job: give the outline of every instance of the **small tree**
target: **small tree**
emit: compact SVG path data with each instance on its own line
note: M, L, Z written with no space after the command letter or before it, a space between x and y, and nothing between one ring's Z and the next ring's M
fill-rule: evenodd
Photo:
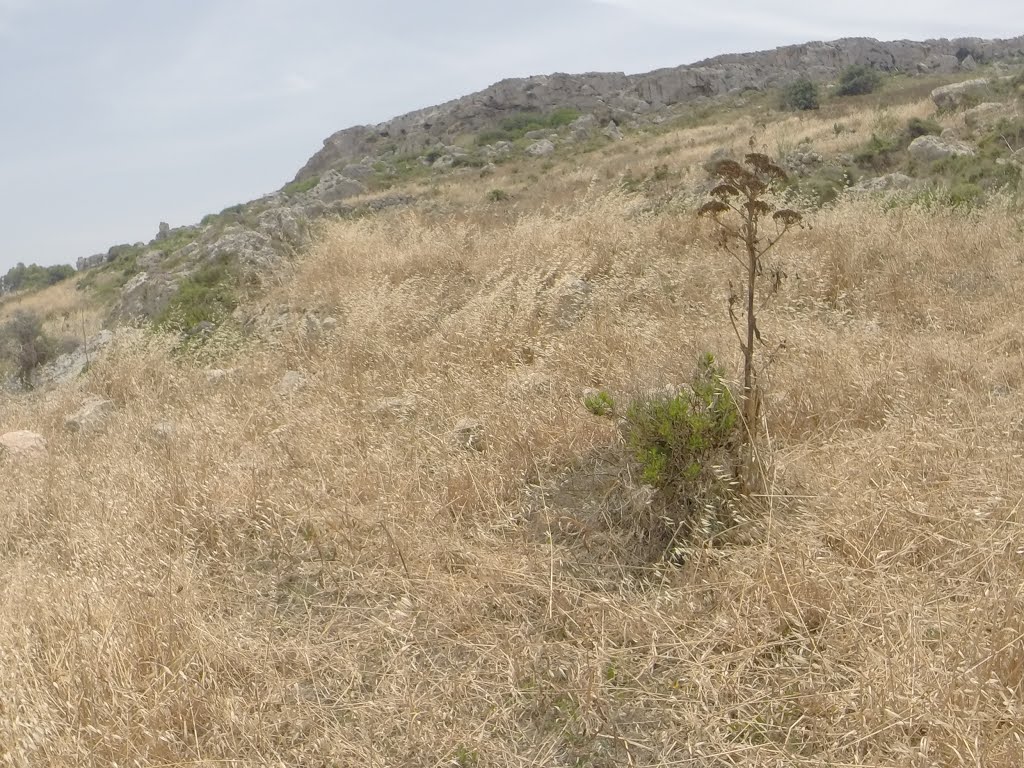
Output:
M784 89L782 97L782 107L787 110L798 111L815 110L819 108L820 104L819 94L817 85L809 79L803 78L792 83Z
M787 179L785 172L766 155L758 153L746 154L744 165L731 160L721 161L714 170L721 182L710 193L712 199L701 207L699 215L712 217L718 227L719 245L745 269L744 296L737 294L730 280L728 304L730 320L738 339L743 358L742 413L746 428L747 470L752 469L754 457L753 447L758 431L762 394L759 386L755 355L755 343L764 344L757 320L758 279L763 276L765 269L764 257L786 233L801 223L801 214L788 208L778 208L766 198L766 193ZM775 270L770 276L772 287L776 289L783 276L781 270ZM742 302L746 329L741 333L737 306ZM768 219L774 224L774 232L765 232Z
M19 309L3 328L2 344L3 354L15 366L17 379L25 389L31 388L33 371L52 357L55 349L54 342L45 333L42 327L42 321L36 314Z
M861 95L872 93L881 86L881 75L874 69L866 65L852 65L844 70L840 75L837 93L842 96Z

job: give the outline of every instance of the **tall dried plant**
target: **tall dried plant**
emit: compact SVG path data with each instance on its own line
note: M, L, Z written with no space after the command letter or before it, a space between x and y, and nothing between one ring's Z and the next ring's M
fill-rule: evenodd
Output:
M755 342L764 344L758 323L756 300L759 288L759 280L765 273L764 256L793 228L802 222L801 214L789 208L777 208L768 197L770 192L787 179L785 171L765 154L753 152L746 155L742 164L732 160L723 160L713 170L721 182L710 191L711 199L699 209L699 215L710 217L718 226L718 244L744 268L745 284L741 289L745 295L739 295L730 280L728 305L730 319L738 340L743 358L742 411L746 427L746 437L749 461L753 463L753 448L759 429L762 394L759 384ZM781 269L769 276L772 289L777 289L782 277ZM742 301L746 330L741 333L737 307ZM774 226L774 231L766 231L769 220Z

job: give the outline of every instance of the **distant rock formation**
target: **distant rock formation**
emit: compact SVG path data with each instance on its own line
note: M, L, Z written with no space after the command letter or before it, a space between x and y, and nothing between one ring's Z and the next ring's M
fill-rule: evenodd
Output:
M970 71L982 64L1024 56L1024 36L1003 40L986 40L975 38L883 42L868 38L851 38L782 47L769 51L719 56L689 65L630 76L620 73L557 74L504 80L484 90L440 105L415 111L376 125L354 126L331 135L294 178L298 181L341 169L368 156L417 153L437 144L448 144L459 135L488 128L503 117L524 111L544 111L569 106L597 116L603 121L654 115L671 106L751 89L758 90L783 85L805 76L818 81L834 79L844 68L858 63L891 73L947 73Z

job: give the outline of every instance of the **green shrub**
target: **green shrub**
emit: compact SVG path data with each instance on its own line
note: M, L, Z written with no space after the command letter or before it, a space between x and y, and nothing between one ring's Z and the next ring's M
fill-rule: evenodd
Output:
M49 267L43 267L36 264L26 265L20 262L0 278L0 292L8 293L23 290L38 290L58 283L75 274L75 270L69 265L57 265Z
M877 171L887 170L898 162L899 154L902 148L900 141L895 138L881 135L875 133L864 147L854 155L855 162L858 166Z
M791 186L797 193L813 206L820 207L835 201L843 189L850 187L857 181L855 169L830 166L824 166L811 174L800 179Z
M234 262L230 257L223 257L217 261L203 266L183 281L165 309L155 318L154 323L159 327L182 331L187 330L202 322L209 322L219 326L238 306L238 277Z
M547 113L531 111L521 112L502 119L499 123L497 128L484 131L477 135L476 142L480 146L500 141L514 141L522 137L527 133L534 130L555 130L571 123L580 116L580 111L570 108L559 108Z
M817 85L809 79L803 78L787 86L783 91L781 105L783 109L795 111L817 110L821 104Z
M604 416L611 415L614 411L615 407L614 400L608 392L601 390L601 391L589 393L584 396L583 402L588 411L597 416Z
M669 524L659 538L664 552L672 551L694 536L714 537L737 524L733 502L743 459L743 430L740 410L713 357L706 353L699 360L690 386L679 393L643 397L632 402L626 410L623 427L628 447L643 481L657 489L655 515Z
M488 192L487 197L488 201L495 203L505 202L510 200L511 198L510 194L506 191L501 189L493 189Z
M293 196L301 194L310 190L317 186L320 180L320 175L314 175L303 179L293 181L287 184L282 188L282 192L288 196Z
M840 75L837 95L844 96L863 95L872 93L880 87L882 80L880 73L868 65L852 65L844 70Z
M16 378L24 389L31 388L33 374L37 368L52 359L59 352L57 342L45 333L42 326L42 320L38 315L19 309L3 327L0 333L0 351L7 362L13 366Z
M910 140L929 135L938 135L942 133L942 128L935 120L914 117L909 119L906 128L906 133Z

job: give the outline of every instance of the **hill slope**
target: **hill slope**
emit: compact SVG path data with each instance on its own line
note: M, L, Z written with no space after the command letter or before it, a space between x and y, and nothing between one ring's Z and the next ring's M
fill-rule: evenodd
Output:
M877 137L900 140L892 162L904 162L907 122L937 117L918 81L901 82L875 99L830 103L813 115L731 110L565 153L403 182L418 204L319 222L308 247L279 263L254 303L241 298L240 319L202 338L124 329L70 386L0 400L0 433L32 429L48 448L3 457L0 635L0 756L10 765L618 766L1020 765L1024 686L1021 531L1024 320L1021 205L1008 188L958 207L933 190L875 197L844 193L781 244L776 258L788 278L761 315L766 341L787 343L772 366L765 408L770 481L765 495L740 501L747 520L732 537L677 542L682 557L664 557L672 533L614 421L587 412L583 391L603 387L621 403L688 382L698 353L711 351L732 375L739 363L725 298L737 272L694 211L711 151L743 149L752 134L774 154L852 155ZM964 112L952 112L940 128L968 131ZM68 419L94 397L90 418Z

